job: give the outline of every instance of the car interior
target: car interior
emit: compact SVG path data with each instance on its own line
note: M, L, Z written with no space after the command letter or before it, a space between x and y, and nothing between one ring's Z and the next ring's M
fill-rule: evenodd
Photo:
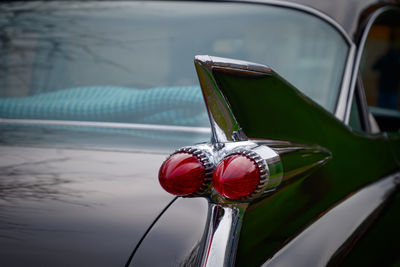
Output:
M398 131L400 128L400 77L399 73L400 67L400 26L396 19L400 15L400 11L396 10L391 10L383 13L376 19L369 32L366 41L360 65L361 84L365 91L365 95L368 107L370 126L371 124L371 132L375 132L377 128L372 126L377 125L380 131L389 132Z

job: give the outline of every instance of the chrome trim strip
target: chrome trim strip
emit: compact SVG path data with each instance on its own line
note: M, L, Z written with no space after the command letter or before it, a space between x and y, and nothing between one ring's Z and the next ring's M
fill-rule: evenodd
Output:
M227 266L234 266L239 237L245 211L249 203L241 203L224 205L209 203L209 212L207 220L208 224L203 239L205 242L201 250L200 258L201 260L200 266L204 267Z
M336 106L334 110L334 114L336 118L342 121L346 124L349 122L345 120L345 116L346 112L348 106L351 106L348 101L352 101L353 100L348 98L351 90L353 73L355 56L356 54L356 46L353 44L351 44L348 54L344 72L343 75L342 83L337 100Z
M397 172L367 186L357 192L349 197L320 217L312 224L281 249L271 258L262 265L263 267L272 266L324 266L328 265L334 261L336 256L340 256L340 250L352 245L355 239L363 231L365 226L372 222L383 206L396 191L400 183L400 172Z
M39 120L17 119L4 119L0 118L0 124L13 124L40 125L66 126L88 127L107 128L129 129L132 130L146 130L169 131L184 132L207 133L211 133L211 128L201 127L175 126L169 125L159 125L145 124L125 123L103 122L81 121L72 121L50 120Z
M370 17L365 27L364 27L362 36L358 45L357 53L355 57L352 71L350 87L346 97L346 106L343 111L341 111L344 123L347 125L349 121L350 115L351 105L355 89L356 82L358 77L358 72L363 52L364 52L365 44L367 37L373 24L377 18L379 16L386 11L394 9L399 9L392 6L385 6L376 10Z
M240 60L206 55L200 55L195 57L195 61L196 60L203 63L211 70L211 68L217 68L219 67L223 69L228 69L239 70L246 73L257 74L257 73L264 74L269 74L272 70L268 66L261 64Z

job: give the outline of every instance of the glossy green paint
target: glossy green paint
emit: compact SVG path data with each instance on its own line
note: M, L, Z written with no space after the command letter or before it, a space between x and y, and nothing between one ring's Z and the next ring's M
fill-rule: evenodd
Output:
M394 156L399 156L399 134L374 134L358 133L353 131L313 101L304 95L272 71L262 76L251 77L246 75L238 75L235 71L223 72L214 70L214 75L222 92L230 106L233 113L242 129L250 139L263 139L284 140L306 145L317 145L325 148L331 153L332 157L323 167L311 174L301 174L293 177L285 183L272 195L256 203L252 203L247 210L245 215L237 253L236 266L257 266L261 264L283 245L306 226L335 204L358 189L398 170L399 166Z
M349 255L341 262L341 266L400 266L400 259L398 239L400 235L400 227L388 227L388 225L400 226L400 216L398 215L400 208L400 192L399 192L393 196L390 204L383 209L381 215L370 229L359 241L354 247ZM370 251L372 253L366 253L366 251Z
M279 153L283 168L283 176L281 181L280 186L284 186L288 183L292 183L294 177L301 175L303 176L308 175L315 171L322 166L331 159L331 155L329 151L318 146L310 147L297 146L293 144L286 144L285 147L274 146L273 144L269 144L269 146Z

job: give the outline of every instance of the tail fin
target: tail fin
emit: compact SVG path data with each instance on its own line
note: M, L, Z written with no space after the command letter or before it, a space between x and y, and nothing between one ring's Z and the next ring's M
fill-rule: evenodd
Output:
M304 144L315 144L324 145L318 141L326 140L326 135L337 134L337 132L348 131L345 126L326 110L310 99L281 77L270 68L266 66L247 62L208 56L195 56L195 64L203 94L208 110L213 132L213 137L216 142L247 140L247 138L260 139L284 140ZM321 135L325 137L320 139Z

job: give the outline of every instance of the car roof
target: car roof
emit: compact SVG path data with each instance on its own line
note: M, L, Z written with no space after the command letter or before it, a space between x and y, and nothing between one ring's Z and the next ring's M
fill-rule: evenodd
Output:
M329 17L340 26L343 30L353 41L357 41L358 36L360 29L358 28L364 26L365 21L374 10L381 7L391 5L400 7L400 0L210 0L213 1L229 1L249 3L271 4L276 5L297 7L302 10L307 10L311 13L315 13L316 10L321 12ZM208 0L199 0L203 2Z
M333 0L285 0L286 2L290 2L310 7L320 11L324 13L330 17L334 20L353 38L357 32L357 28L360 23L374 10L382 6L389 5L400 5L400 0Z

